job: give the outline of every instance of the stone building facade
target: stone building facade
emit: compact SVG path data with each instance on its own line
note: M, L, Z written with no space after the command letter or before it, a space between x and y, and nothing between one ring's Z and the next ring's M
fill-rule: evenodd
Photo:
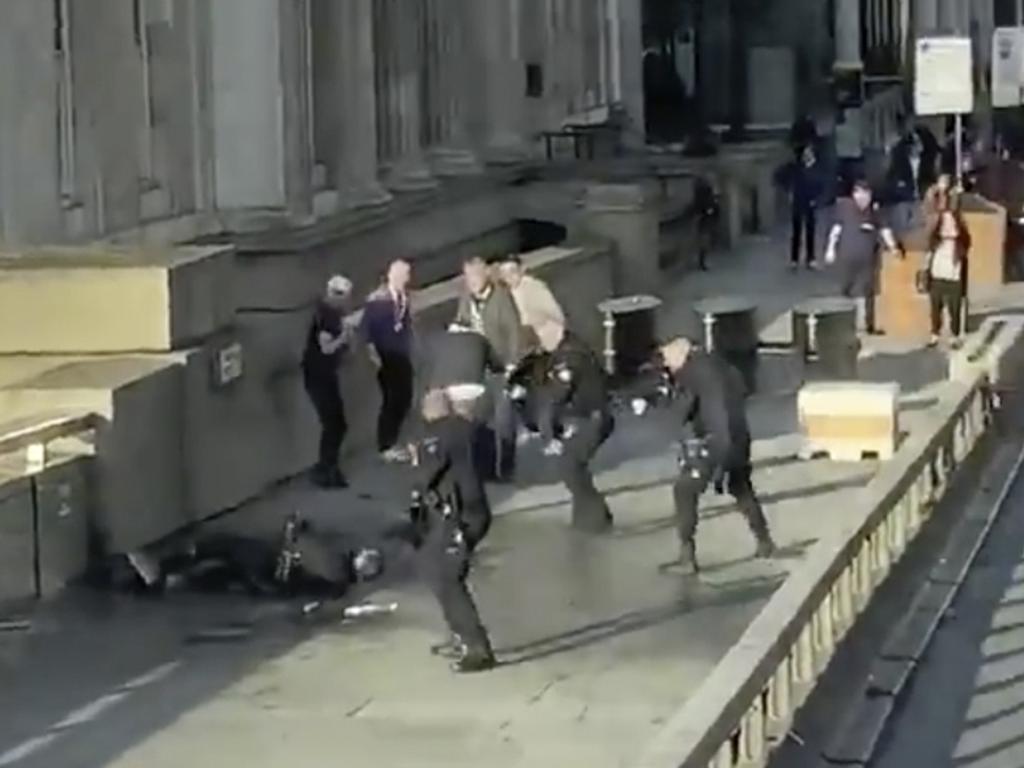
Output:
M392 195L433 189L444 178L478 173L488 163L515 162L536 149L536 134L588 109L623 100L639 112L639 18L620 0L56 0L5 0L0 36L0 240L12 244L90 240L157 222L174 223L166 239L185 239L222 226L225 215L254 221L300 223L390 201Z

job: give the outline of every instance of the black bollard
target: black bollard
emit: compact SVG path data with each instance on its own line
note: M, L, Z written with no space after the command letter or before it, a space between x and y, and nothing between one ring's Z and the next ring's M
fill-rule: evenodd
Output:
M804 364L807 372L813 371L816 377L834 380L852 380L857 378L857 362L859 343L856 331L856 303L851 299L829 297L808 300L794 307L792 314L793 349Z
M748 395L755 393L757 386L758 352L758 330L756 320L756 303L746 298L725 296L708 299L696 304L695 309L702 321L703 327L702 343L706 350L720 355L740 372Z

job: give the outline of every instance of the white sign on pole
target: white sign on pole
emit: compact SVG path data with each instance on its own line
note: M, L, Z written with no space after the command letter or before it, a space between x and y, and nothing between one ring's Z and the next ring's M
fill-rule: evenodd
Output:
M992 48L992 107L1012 107L1021 105L1024 101L1022 90L1024 86L1024 29L1016 27L1005 27L994 30Z
M916 49L915 113L920 116L962 114L974 112L974 94L972 64L972 48L970 38L948 37L919 38Z

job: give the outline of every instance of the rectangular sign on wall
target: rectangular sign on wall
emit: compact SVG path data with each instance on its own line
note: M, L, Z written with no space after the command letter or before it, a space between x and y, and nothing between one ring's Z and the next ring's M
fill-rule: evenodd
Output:
M1024 29L1015 27L1002 27L994 30L992 48L992 107L1014 107L1022 104L1022 86L1024 86Z
M935 115L964 114L973 112L974 102L972 47L970 38L950 37L931 37L918 39L916 49L915 113L922 116Z

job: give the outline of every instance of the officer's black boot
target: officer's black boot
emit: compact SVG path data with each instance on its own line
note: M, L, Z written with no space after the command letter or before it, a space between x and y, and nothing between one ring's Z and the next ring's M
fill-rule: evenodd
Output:
M699 574L699 565L697 560L695 543L692 539L681 542L681 547L679 561L679 569L682 574L686 576L693 576Z

